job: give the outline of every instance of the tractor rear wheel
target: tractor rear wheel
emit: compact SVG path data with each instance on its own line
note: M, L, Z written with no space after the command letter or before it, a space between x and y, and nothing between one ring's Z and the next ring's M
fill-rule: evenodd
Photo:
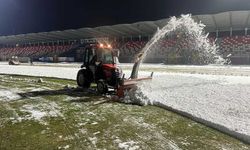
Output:
M102 94L106 94L108 91L108 87L106 83L102 80L99 80L97 83L97 89L98 93Z
M91 83L88 77L87 72L86 70L82 69L83 70L79 70L77 76L77 83L79 87L88 88L89 88Z

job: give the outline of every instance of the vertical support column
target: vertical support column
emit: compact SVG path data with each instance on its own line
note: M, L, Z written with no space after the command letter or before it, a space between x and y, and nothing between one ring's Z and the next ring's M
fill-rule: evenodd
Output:
M248 28L245 28L245 37L248 33Z
M230 36L231 38L233 34L232 31L233 30L231 26L230 31Z
M218 38L219 34L218 28L216 31L216 38Z

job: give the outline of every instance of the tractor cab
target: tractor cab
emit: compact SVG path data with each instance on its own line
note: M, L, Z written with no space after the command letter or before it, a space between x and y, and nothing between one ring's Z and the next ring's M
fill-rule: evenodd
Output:
M110 45L106 47L101 44L99 45L91 45L86 47L85 50L83 58L84 62L83 63L84 66L94 65L105 64L115 65L117 62L115 57L118 57L115 52L111 47Z
M107 92L109 88L113 88L115 89L122 77L122 73L121 69L117 67L118 60L118 56L119 52L116 50L112 49L112 45L96 44L91 44L87 46L84 48L83 64L81 67L82 69L78 71L77 80L78 86L86 88L89 88L91 83L96 83L98 92L103 94Z

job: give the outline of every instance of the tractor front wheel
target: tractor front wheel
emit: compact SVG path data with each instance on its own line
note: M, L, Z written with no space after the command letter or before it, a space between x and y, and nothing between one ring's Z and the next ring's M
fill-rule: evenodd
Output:
M98 93L102 94L106 94L108 92L108 88L106 83L102 80L99 80L97 83L97 89Z
M91 83L89 79L88 81L88 78L86 70L82 70L84 69L80 70L79 69L77 76L77 83L79 87L88 88L89 88Z

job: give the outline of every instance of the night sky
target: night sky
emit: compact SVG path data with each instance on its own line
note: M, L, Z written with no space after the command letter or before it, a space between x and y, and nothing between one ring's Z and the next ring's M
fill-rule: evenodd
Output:
M250 10L250 0L0 0L0 35L7 35L38 32L60 30L81 28L82 27L93 27L105 25L111 25L123 23L133 23L139 21L149 21L167 18L170 16L178 15L187 13L198 14L215 13L234 10Z

